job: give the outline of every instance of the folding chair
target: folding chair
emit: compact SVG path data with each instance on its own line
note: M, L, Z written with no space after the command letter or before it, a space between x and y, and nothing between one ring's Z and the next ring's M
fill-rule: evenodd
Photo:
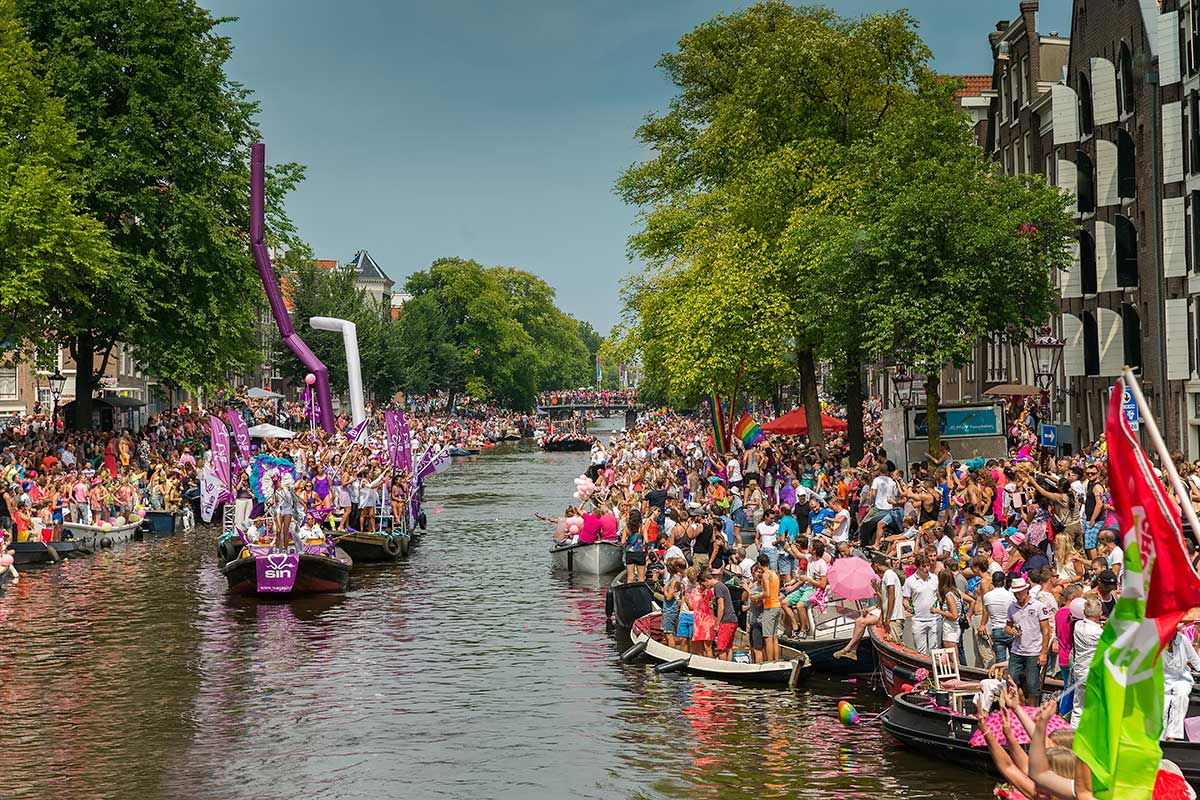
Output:
M956 648L940 648L930 651L933 669L932 674L935 690L946 692L949 696L952 708L958 712L962 712L962 698L966 696L974 696L979 690L980 686L978 682L962 680L960 676L958 657Z

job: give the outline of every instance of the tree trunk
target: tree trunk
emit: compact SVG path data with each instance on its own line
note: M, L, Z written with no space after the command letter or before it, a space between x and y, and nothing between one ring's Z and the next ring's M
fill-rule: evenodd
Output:
M938 422L938 415L940 380L940 374L936 372L931 372L926 375L925 389L926 393L926 409L927 425L929 433L927 452L935 458L940 456L940 434Z
M450 390L449 392L446 412L449 414L453 408L454 402L456 395L456 390Z
M862 459L865 441L863 418L863 367L855 354L848 367L848 375L845 391L846 401L848 442L850 450L850 459L852 464L856 464Z
M94 366L95 354L95 340L90 331L78 334L72 354L76 363L75 388L75 427L79 430L90 430L92 426L93 395L95 384Z
M821 414L815 370L815 359L811 348L804 347L799 349L797 355L797 363L800 374L800 379L808 428L808 436L809 444L815 446L824 446L824 435L821 423Z

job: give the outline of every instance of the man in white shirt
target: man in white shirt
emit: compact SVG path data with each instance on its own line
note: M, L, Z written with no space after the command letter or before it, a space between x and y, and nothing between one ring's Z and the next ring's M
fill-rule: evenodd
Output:
M991 575L993 588L984 594L982 600L983 609L977 632L981 639L990 639L994 654L994 663L1007 662L1013 638L1005 631L1008 610L1015 602L1015 597L1005 586L1006 575L1001 568L996 568Z
M850 515L849 510L845 508L844 500L835 495L830 500L831 509L835 512L832 520L828 523L827 530L831 535L833 542L838 543L849 541Z
M947 529L943 528L941 538L937 541L936 548L936 554L939 559L946 555L954 553L955 549L954 542Z
M902 512L899 505L903 503L897 483L889 473L887 464L879 466L876 476L872 482L870 494L872 507L864 519L862 525L863 531L860 535L864 542L872 541L872 548L881 549L887 525L892 520L898 528L902 522ZM873 540L867 538L873 535Z
M755 543L759 554L767 554L771 571L777 571L778 563L778 552L775 546L775 542L778 531L778 524L775 518L776 513L773 509L765 511L763 521L756 526Z
M742 475L740 463L735 455L731 455L726 467L727 471L728 486L741 486L742 482Z
M912 620L912 633L915 650L925 655L940 646L941 642L938 617L932 610L938 598L938 580L930 571L930 561L924 553L918 553L914 561L916 570L903 584L902 593L905 609L910 613Z

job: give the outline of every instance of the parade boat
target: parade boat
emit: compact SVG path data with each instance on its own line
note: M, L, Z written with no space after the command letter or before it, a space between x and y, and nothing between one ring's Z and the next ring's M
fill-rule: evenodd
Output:
M706 677L737 683L795 687L804 671L809 667L809 659L803 652L781 645L780 650L781 660L756 664L737 659L729 661L697 655L669 646L661 629L661 613L655 612L642 617L635 621L631 631L632 647L621 656L623 660L642 654L661 663L658 671L671 671L680 670ZM744 630L739 630L735 636L734 649L749 653L749 638Z
M285 598L300 594L343 592L348 588L353 561L342 548L328 549L333 545L306 545L303 552L292 552L273 547L256 546L247 546L242 556L221 566L221 572L228 579L230 592L235 594Z
M849 676L854 675L873 674L877 668L876 651L868 637L862 637L856 649L857 659L837 658L833 655L846 647L854 633L854 622L861 612L852 604L839 598L833 598L817 616L815 622L815 632L810 638L780 637L780 642L808 654L813 670L824 674Z
M616 626L628 630L632 628L637 619L659 610L651 584L645 581L628 582L626 573L622 570L613 580L606 593L606 617L611 619Z
M539 446L546 452L577 452L590 450L596 440L588 434L562 433L560 434L549 434L538 441Z
M170 510L149 510L145 512L140 529L141 534L160 535L169 535L194 529L196 518L189 504L178 509Z
M397 529L390 531L367 532L354 531L337 535L336 540L339 547L347 553L355 563L377 563L394 561L408 554L411 542L411 536L406 530Z
M98 525L86 525L77 522L67 521L63 523L63 540L74 542L76 551L93 552L104 547L108 547L133 540L141 524L141 519L137 518L127 521L121 516L115 524L109 522Z
M920 683L916 678L917 670L932 671L932 662L930 657L917 651L908 644L888 641L883 638L883 630L878 626L868 627L868 636L877 656L882 689L890 696L894 696L904 690L905 686ZM960 665L960 675L963 680L978 681L988 677L987 669ZM1042 686L1046 692L1055 692L1064 688L1060 679L1047 677ZM969 655L974 646L974 630L964 631L964 645ZM911 620L905 620L905 641L911 641L909 627Z
M599 576L613 573L623 568L622 549L620 543L608 541L599 541L590 543L577 543L564 542L550 547L552 569L559 571L566 571Z
M973 770L999 776L986 746L972 746L971 741L977 727L975 718L935 703L928 695L917 692L905 692L894 695L892 704L883 714L881 720L883 728L906 747L944 761L948 761ZM1200 791L1200 742L1182 741L1161 741L1162 757L1175 763L1193 789ZM1188 720L1200 720L1200 700L1194 694L1189 705Z

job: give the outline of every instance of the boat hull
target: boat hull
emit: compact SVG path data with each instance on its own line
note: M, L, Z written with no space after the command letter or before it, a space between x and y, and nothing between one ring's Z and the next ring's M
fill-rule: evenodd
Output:
M859 643L856 650L857 660L835 658L833 654L844 648L849 642L849 638L825 639L794 639L782 636L780 642L808 654L813 671L836 676L849 676L875 673L878 663L875 649L865 636Z
M69 522L64 523L64 538L69 537L75 544L77 550L92 551L117 544L128 542L133 540L141 524L140 521L116 527L106 530L98 526Z
M566 547L557 546L550 549L552 568L558 571L566 571L594 575L610 574L623 568L622 549L619 544L611 542L597 542L585 544L577 544Z
M730 682L745 684L786 687L795 683L808 665L807 657L803 653L781 645L780 654L786 660L756 664L750 664L705 657L671 647L655 638L661 631L661 614L656 612L637 619L631 630L631 639L636 644L645 643L644 655L656 661L667 663L686 659L687 663L681 668L689 673ZM748 649L748 638L744 631L739 630L734 645L736 649Z
M293 587L290 593L258 593L256 560L254 556L236 559L221 567L221 572L228 580L230 592L234 594L286 598L294 595L344 592L348 587L353 562L347 554L339 549L338 558L331 558L306 553L299 556L299 570Z
M18 565L49 563L62 559L87 554L82 550L77 548L75 543L71 541L49 543L34 541L32 542L15 542L9 545L9 549L13 550L14 563ZM55 554L51 553L49 548L53 548Z
M564 441L546 442L541 443L541 448L547 452L578 452L591 450L592 444L591 440L562 440Z
M147 511L141 527L141 533L148 535L164 536L186 531L195 527L195 517L191 514L190 507L186 509L154 511Z
M636 620L658 610L651 585L644 581L627 583L626 576L622 571L613 581L606 594L606 613L619 628L631 629Z
M345 551L355 563L378 563L395 561L409 553L410 540L408 536L399 534L390 536L385 533L356 533L348 535L339 536L337 540L339 547Z

